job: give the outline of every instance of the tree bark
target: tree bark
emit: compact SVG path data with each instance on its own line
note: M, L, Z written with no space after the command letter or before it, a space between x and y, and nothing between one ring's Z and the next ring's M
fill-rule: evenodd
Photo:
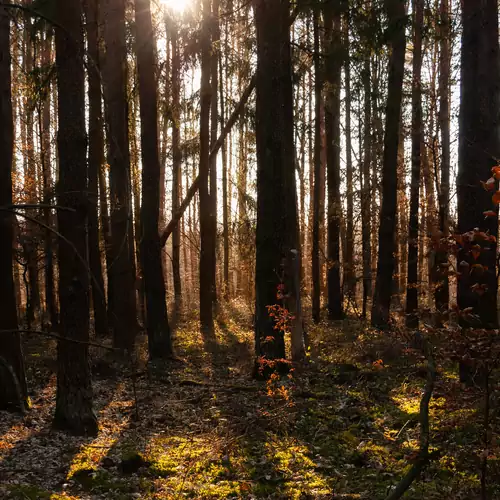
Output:
M412 92L412 164L410 194L410 207L408 233L408 255L406 309L406 327L411 328L418 328L419 323L418 306L418 248L419 226L419 204L422 156L421 147L423 138L422 127L422 100L421 77L422 55L422 36L424 9L424 0L414 0L413 27L413 69Z
M382 201L379 232L379 245L376 282L371 321L373 326L380 328L388 328L390 317L391 288L394 266L394 239L397 203L397 163L399 139L399 129L401 113L402 92L406 46L405 29L405 0L386 0L385 4L389 18L391 38L391 53L389 63L388 90L382 176Z
M38 227L33 221L26 221L26 233L23 238L23 248L27 265L28 286L26 292L27 296L26 313L27 325L31 327L40 308L40 294L38 274L38 248L36 234ZM34 122L34 103L31 91L27 92L24 100L25 124L25 142L24 155L25 163L24 190L27 203L34 204L38 203L37 194L36 163L35 158L33 130ZM26 75L31 75L33 68L33 55L32 22L31 17L27 14L25 20L25 51L23 60ZM31 210L27 213L32 217L36 217L36 212Z
M436 253L435 276L436 287L435 292L435 304L438 311L443 312L448 309L449 299L449 291L448 268L440 265L448 263L448 255L446 239L449 235L449 209L450 187L450 100L449 96L450 88L450 17L449 0L440 0L440 48L439 71L439 93L440 97L439 114L439 121L441 136L441 178L439 196L439 233L438 249Z
M500 154L498 134L499 112L499 81L498 4L496 0L463 0L462 8L461 97L459 123L459 155L457 185L458 201L458 231L461 235L477 228L496 238L498 234L498 224L497 217L485 217L483 212L493 210L497 213L498 207L493 205L491 194L482 188L480 182L488 179L491 175L491 167L496 165ZM486 241L465 238L459 251L458 262L465 264L458 269L463 271L458 281L458 305L461 310L473 306L473 313L479 317L479 327L484 328L497 328L497 303L496 244ZM478 293L472 288L476 283L483 287L484 293ZM481 246L477 255L471 248L475 244ZM473 322L466 321L463 317L463 326L473 326ZM473 268L477 264L483 266L481 273L477 267Z
M282 360L285 356L284 332L274 328L275 322L267 307L276 305L279 284L284 287L285 307L293 312L298 291L293 285L293 256L299 257L296 195L293 132L293 107L292 74L290 51L290 5L288 1L276 0L258 1L254 2L257 35L257 90L256 113L257 177L256 284L256 314L255 323L257 368L277 369L276 360ZM295 338L298 332L294 330Z
M88 66L89 133L88 170L88 180L89 204L88 227L89 263L92 275L91 280L92 302L94 317L94 327L97 335L106 335L108 331L106 301L104 290L104 283L99 242L99 233L98 210L99 196L98 185L99 173L102 168L104 156L104 146L101 92L99 42L98 26L99 21L97 0L85 0L84 5L86 17L86 29L89 59Z
M230 249L229 240L229 208L228 185L228 158L226 141L222 147L222 185L223 207L223 260L224 264L223 273L223 294L225 302L229 300L230 293L229 270ZM224 95L224 86L227 81L227 69L226 72L226 77L224 82L222 68L222 55L219 64L219 71L220 75L219 80L221 123L225 123L225 105L226 101ZM226 55L228 49L226 41Z
M217 141L218 135L218 122L219 118L218 107L218 68L220 37L219 14L219 0L212 0L211 42L211 110L210 117L211 121L210 128L210 150ZM210 156L210 171L209 175L210 195L210 236L208 252L210 256L211 292L213 306L217 304L216 272L217 222L217 202L218 198L217 187L217 155Z
M351 91L351 64L349 34L349 27L350 17L348 5L344 17L344 43L345 61L344 65L345 79L345 130L346 152L346 196L347 200L346 223L346 249L344 257L344 281L346 285L347 292L351 301L355 301L356 289L356 281L354 261L354 224L353 173L352 150L351 111L351 104L352 100Z
M180 88L181 82L180 67L179 36L178 27L174 19L171 28L172 66L172 153L173 157L172 190L172 213L175 218L179 209L180 196L181 190L181 171L182 155L180 147ZM182 289L180 269L180 228L177 224L173 231L172 238L172 256L173 278L176 316L180 311L182 298Z
M312 245L312 311L313 319L316 323L320 321L321 311L321 278L320 253L321 249L320 240L324 223L324 213L325 173L323 169L324 165L322 161L322 120L323 108L322 104L323 76L323 71L320 62L320 14L319 9L314 9L313 29L314 45L314 72L315 76L314 89L315 104L314 135L314 175L313 179L314 185L312 196L313 210Z
M86 227L88 213L86 149L85 114L85 89L83 60L84 48L82 22L82 9L80 0L57 0L56 52L59 124L58 143L60 168L59 172L58 205L74 209L74 211L58 210L58 230L65 240L59 242L59 296L61 312L61 335L78 343L59 340L58 345L58 369L56 403L54 423L57 427L79 434L97 435L98 428L96 416L92 408L92 390L88 347L89 333L89 311Z
M148 345L150 360L168 357L172 354L171 338L166 305L165 287L162 270L161 251L158 232L160 197L160 166L158 136L157 92L155 73L155 43L151 19L150 0L135 0L136 27L136 43L140 105L142 162L141 253L146 296Z
M12 213L5 211L0 211L0 328L1 332L0 353L0 361L7 366L0 366L0 410L6 410L23 411L28 405L27 389L23 355L22 351L20 335L17 331L18 323L13 273L13 247L14 237L13 224L15 219ZM8 206L12 204L12 179L14 132L11 87L10 23L10 15L7 6L1 6L0 11L0 128L2 132L0 136L0 189L0 206Z
M43 199L45 204L50 204L53 193L53 189L51 169L50 109L51 99L50 82L47 82L48 87L44 96L44 100L42 106L41 129L41 149L40 153L43 176ZM57 331L58 327L58 314L55 293L53 254L53 234L48 228L45 232L44 250L45 254L45 301L50 323L51 331ZM42 67L46 69L52 62L52 36L50 28L45 31L45 37L43 41L42 54ZM46 208L43 211L43 219L46 226L51 227L53 220L50 209Z
M212 206L209 188L210 166L210 112L212 96L210 79L211 75L211 39L210 35L211 5L210 0L203 0L202 6L203 10L203 22L201 38L201 81L200 138L199 185L200 207L200 264L199 268L200 274L200 324L202 332L207 336L206 340L212 340L214 330L212 300L212 261L213 255L212 251L213 245L212 219L211 214Z
M363 294L362 317L366 318L368 300L372 298L372 268L371 263L372 257L370 232L372 223L371 218L371 177L370 173L372 160L372 136L371 132L372 118L371 85L371 67L370 62L371 56L369 52L365 57L364 65L362 74L364 98L364 130L363 145L364 153L361 176L362 181L361 196L362 240L363 282Z
M327 156L328 228L328 314L330 320L340 320L343 316L343 301L341 285L340 242L341 209L340 190L340 121L342 52L341 27L341 14L339 5L331 2L324 6L324 13L326 56L325 76L326 88L325 124L327 140L326 152Z
M134 266L131 253L134 243L131 237L133 221L131 199L131 174L129 149L127 87L127 53L125 35L125 0L106 0L105 5L105 34L106 54L104 70L106 115L108 126L108 153L110 169L111 227L111 252L112 260L109 271L111 275L113 298L109 301L112 305L112 314L113 342L115 347L130 350L134 347L137 319Z

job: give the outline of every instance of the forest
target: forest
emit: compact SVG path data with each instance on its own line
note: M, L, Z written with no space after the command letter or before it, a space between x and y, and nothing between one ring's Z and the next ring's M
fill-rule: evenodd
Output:
M500 500L500 342L498 305L500 173L500 67L498 0L1 0L0 5L0 499L36 500L153 499L481 499Z

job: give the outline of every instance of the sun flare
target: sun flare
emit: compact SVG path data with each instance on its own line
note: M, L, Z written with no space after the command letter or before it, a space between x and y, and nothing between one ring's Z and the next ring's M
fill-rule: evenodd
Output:
M170 9L179 14L181 14L188 10L190 6L191 0L160 0L160 1L163 5L169 9Z

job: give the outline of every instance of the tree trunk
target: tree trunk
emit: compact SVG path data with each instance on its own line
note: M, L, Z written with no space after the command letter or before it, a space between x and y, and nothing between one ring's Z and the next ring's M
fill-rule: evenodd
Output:
M397 164L402 97L402 92L406 45L404 17L405 18L405 0L386 0L385 4L389 18L391 38L391 53L389 62L388 93L386 111L386 123L384 145L382 180L382 201L379 232L379 245L377 269L377 277L372 312L372 325L379 328L389 327L391 294L391 285L394 266L394 239L397 203Z
M414 0L413 27L413 69L412 92L412 162L410 196L410 205L408 235L408 255L406 307L406 327L411 328L418 328L419 323L418 306L418 248L419 226L419 206L422 154L421 150L422 140L422 100L421 77L422 55L422 34L424 10L424 0Z
M173 157L172 188L172 213L175 217L179 208L181 185L181 173L182 155L180 147L180 87L181 83L180 66L179 36L177 24L174 19L172 23L171 34L172 60L172 153ZM182 294L182 289L180 269L180 227L177 225L173 231L172 238L172 255L173 277L176 317L179 313L181 308Z
M141 253L146 296L148 345L150 359L164 358L172 354L171 338L166 305L165 287L162 270L161 255L158 226L159 222L160 190L160 166L158 136L157 91L155 75L155 42L153 34L150 6L150 0L136 0L135 6L136 24L136 43L140 105L141 131L142 166Z
M450 88L450 17L449 0L440 0L440 30L439 91L440 96L439 115L439 121L441 136L441 178L439 196L439 233L438 249L436 253L435 276L436 287L435 292L435 303L437 311L443 312L448 309L449 299L449 291L448 268L444 266L448 261L448 256L446 239L449 235L449 208L450 186L450 100L449 96Z
M97 335L106 335L108 330L106 304L99 239L98 205L99 199L98 184L99 172L102 167L104 156L104 145L101 94L98 22L98 0L85 0L84 5L86 12L86 28L89 57L88 76L89 126L88 175L89 208L88 221L89 262L91 274L91 281L92 301L94 316L94 327Z
M125 0L108 0L105 4L105 29L106 57L104 70L106 115L108 126L108 151L110 170L111 230L111 251L112 261L110 269L112 284L112 311L113 343L115 347L132 351L134 346L137 322L134 265L130 254L134 244L131 236L133 223L131 197L131 175L129 149L127 89L127 53L125 35Z
M108 166L103 152L103 156L100 167L98 171L98 178L100 217L101 228L104 244L106 268L107 306L107 316L108 330L112 325L112 321L114 316L113 309L113 297L114 297L112 276L113 274L112 264L113 260L112 251L112 243L110 223L110 216L108 206L108 183L106 177L106 173ZM103 38L104 14L104 7L98 9L98 31L99 39ZM105 57L103 44L98 45L99 65L102 68ZM105 82L100 80L101 90ZM102 131L106 128L102 126L101 131ZM101 111L101 121L102 119L102 109ZM89 52L91 48L89 44Z
M324 8L324 13L326 56L325 77L327 84L327 91L325 111L325 124L327 140L326 152L327 156L328 212L328 315L330 320L340 320L343 316L343 301L341 285L340 246L341 207L340 192L340 122L342 51L340 7L331 1Z
M20 335L17 331L18 323L13 274L13 246L14 238L13 225L15 218L12 214L6 211L0 211L0 327L2 339L0 343L0 410L6 410L23 411L28 405L26 379ZM10 14L7 6L1 6L0 11L0 128L2 132L0 136L0 157L2 161L0 165L0 206L8 206L12 204L12 177L14 134L11 87L10 23Z
M473 233L475 228L496 238L498 234L498 224L497 217L485 217L482 212L499 209L493 205L491 194L482 188L480 182L488 179L491 175L491 167L496 165L500 154L498 138L499 108L499 85L498 4L496 0L463 0L462 5L461 95L459 125L459 155L457 185L458 201L458 233L463 234L469 232ZM497 328L497 304L496 245L489 242L465 237L459 252L458 262L464 262L458 284L458 306L462 310L471 306L479 319L477 326L484 328ZM462 318L462 326L471 326L475 323ZM471 251L471 245L480 244L480 252ZM484 293L478 293L472 287L477 284ZM477 266L473 268L477 263L482 267L482 273ZM471 270L464 273L466 267Z
M219 118L218 109L218 68L220 37L219 14L219 0L212 0L211 47L211 98L210 151L218 140L218 122ZM214 306L217 302L216 275L216 257L217 235L217 201L218 197L217 190L217 155L210 156L210 171L209 175L210 193L210 247L207 249L210 256L211 291L212 302Z
M129 123L130 151L131 184L132 188L133 210L133 222L130 226L134 233L130 235L130 241L133 241L130 251L130 258L134 265L135 286L134 297L137 297L137 314L139 322L146 328L146 302L144 276L142 268L141 241L142 237L141 220L141 174L139 166L140 159L139 146L136 123L139 112L139 97L136 91L130 100L131 107ZM132 94L132 89L135 85L135 81L129 81L129 94ZM159 191L161 193L165 191L161 185L161 174L160 172ZM138 261L136 266L136 256Z
M293 131L293 106L292 73L290 50L290 5L288 1L270 0L254 2L257 36L257 83L256 120L257 170L256 291L256 309L255 325L257 362L256 375L261 369L264 376L279 368L285 355L284 332L275 328L275 322L267 307L278 303L277 293L281 292L288 299L283 299L284 307L293 313L297 308L296 303L300 297L299 287L294 286L293 258L300 258L297 247L298 237ZM293 325L292 329L295 340L303 332ZM296 351L301 350L295 345Z
M314 148L314 191L312 195L313 207L312 250L312 311L313 319L316 323L320 321L321 307L321 278L320 255L320 241L321 227L324 217L324 173L322 170L323 165L321 159L322 150L321 131L322 91L322 70L320 64L319 9L314 9L314 68L315 80L314 87L315 95Z
M367 308L367 304L372 295L372 267L371 262L372 258L371 243L371 188L371 177L370 173L372 160L372 136L371 132L372 118L371 85L371 67L370 62L371 56L369 52L365 58L362 75L364 98L364 132L363 143L364 153L361 176L362 181L361 196L362 240L363 282L363 299L362 312L363 318L366 318Z
M54 423L57 427L68 430L76 434L97 434L98 429L96 416L92 408L92 392L88 343L89 337L89 315L86 226L88 212L87 185L85 116L85 89L83 59L84 48L82 22L82 10L80 0L57 0L56 52L59 122L58 143L60 167L58 191L58 204L75 210L73 211L58 210L58 230L65 240L59 242L59 294L61 314L61 335L68 339L58 341L58 369L56 403Z
M33 221L26 221L26 233L23 242L23 248L27 265L27 273L28 279L26 316L28 327L31 327L40 308L40 295L38 275L38 248L36 234L38 227ZM33 131L34 121L34 103L31 91L28 91L24 101L25 123L25 146L24 150L25 165L24 190L27 203L34 204L38 203L37 195L36 168ZM25 21L25 47L24 62L26 75L31 75L33 70L33 55L32 22L31 17L27 15ZM28 216L36 217L35 210L28 210Z
M223 207L223 260L224 264L223 273L223 292L224 300L228 302L230 295L229 268L230 251L229 238L229 208L228 185L228 158L226 141L222 147L222 185ZM224 85L227 81L227 68L225 81L223 80L222 63L222 55L219 64L219 81L220 101L221 123L225 123L225 108ZM226 55L228 49L226 44Z
M346 152L346 190L347 202L346 225L346 251L344 257L344 280L350 301L355 301L356 289L356 280L354 262L354 218L353 195L353 173L352 150L351 123L351 70L349 34L349 21L350 19L348 7L344 17L344 40L345 62L344 68L345 74L345 130Z
M50 106L51 100L50 83L46 82L48 86L42 108L41 131L41 160L43 176L43 199L45 204L50 204L53 199L53 189L51 171L51 148L50 125ZM53 255L53 234L48 228L45 232L44 250L45 256L45 301L50 323L50 327L52 331L57 331L58 327L58 314L55 293ZM51 48L52 40L52 36L50 30L46 30L42 51L42 67L47 68L52 62L52 52ZM50 209L45 208L43 212L43 221L46 226L51 227L53 220Z
M200 264L199 268L200 276L200 324L202 332L206 335L206 340L212 341L213 333L212 282L213 237L212 226L212 205L209 188L210 166L210 112L212 96L210 79L211 75L211 43L210 36L211 4L210 0L203 0L203 22L201 38L201 87L200 91L201 97L200 122L200 156L199 167L200 185L199 189L200 201Z

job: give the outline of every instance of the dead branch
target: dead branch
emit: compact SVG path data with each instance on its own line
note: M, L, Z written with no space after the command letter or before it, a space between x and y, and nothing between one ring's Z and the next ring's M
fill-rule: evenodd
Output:
M409 488L413 482L420 474L431 458L429 454L429 436L430 432L429 419L429 404L433 393L436 376L436 367L431 347L424 337L422 340L422 349L427 359L427 380L423 395L420 404L419 421L420 419L420 447L418 455L414 463L408 472L400 481L396 487L385 500L397 500L401 498Z

